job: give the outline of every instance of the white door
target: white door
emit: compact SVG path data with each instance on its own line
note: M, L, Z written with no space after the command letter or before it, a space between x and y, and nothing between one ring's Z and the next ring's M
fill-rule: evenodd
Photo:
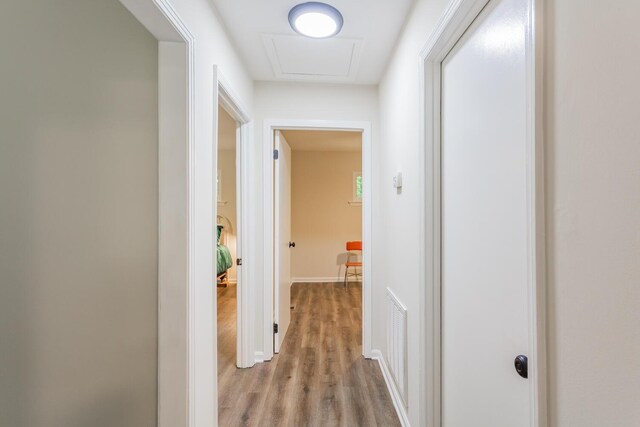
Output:
M243 285L242 253L243 247L242 243L243 239L243 232L242 225L244 225L243 214L243 177L244 169L242 161L243 155L242 151L244 148L241 143L240 125L236 122L236 137L235 141L236 155L236 211L235 215L236 221L236 288L238 296L240 289L244 290ZM242 333L240 330L241 324L240 316L245 312L246 308L242 307L242 298L237 298L237 314L236 325L237 337L241 337ZM236 366L243 367L243 362L241 359L243 350L241 338L236 340Z
M442 217L442 266L442 419L444 427L523 427L529 425L530 413L529 381L515 372L514 361L518 355L527 356L529 349L528 284L528 267L527 142L527 101L525 43L527 0L491 0L442 62L441 142L442 146Z
M275 162L275 210L274 214L275 238L275 253L274 262L275 266L274 313L274 321L278 328L278 332L274 334L274 353L279 352L290 322L290 297L291 275L291 256L290 252L291 232L291 149L281 132L275 131L275 147L278 153Z

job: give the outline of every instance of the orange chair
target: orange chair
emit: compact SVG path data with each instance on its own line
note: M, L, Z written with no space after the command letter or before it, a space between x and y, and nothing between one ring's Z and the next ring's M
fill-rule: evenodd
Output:
M362 251L362 241L350 241L346 243L346 249L349 253L348 254L347 261L345 264L345 274L344 285L346 288L349 275L350 276L355 276L361 279L361 273L358 272L358 268L362 269L362 262L358 261L351 261L351 257L356 257L357 260L357 254L352 251ZM349 273L349 267L354 269L354 273Z

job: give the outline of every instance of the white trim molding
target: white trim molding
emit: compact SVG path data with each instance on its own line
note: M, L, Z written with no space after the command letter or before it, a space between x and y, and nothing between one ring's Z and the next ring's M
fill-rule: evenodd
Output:
M261 363L265 362L265 357L263 352L261 351L256 351L254 357L255 364L256 363Z
M397 387L386 361L381 351L375 348L372 352L372 359L378 361L381 370L395 409L401 424L404 427L410 427L410 424L407 411L400 392Z
M420 338L421 361L420 402L426 402L420 408L420 424L429 427L442 427L441 412L441 263L440 255L441 235L440 201L441 193L441 149L440 145L441 63L458 40L483 9L491 0L453 0L419 55L420 103L421 116L420 125L421 150L420 158L423 165L420 178L424 188L421 204L420 256L425 262L420 264L419 278L422 284L420 329L426 332ZM541 427L547 426L545 306L545 262L544 159L542 99L543 87L542 63L543 53L542 8L543 0L528 0L529 15L525 45L527 65L528 107L528 153L529 245L530 260L529 295L530 330L529 335L531 359L529 374L531 407L530 427Z
M362 132L362 170L364 182L372 182L372 157L371 122L349 121L314 120L268 119L263 122L263 178L264 236L263 240L264 266L264 286L262 331L264 347L264 360L270 360L274 354L273 347L274 249L274 214L273 210L274 202L274 190L273 175L274 171L273 156L273 135L276 130L312 130L357 131ZM372 314L372 255L373 251L372 226L372 201L373 193L371 185L364 185L363 190L363 249L362 253L363 265L363 300L362 349L364 358L371 358Z

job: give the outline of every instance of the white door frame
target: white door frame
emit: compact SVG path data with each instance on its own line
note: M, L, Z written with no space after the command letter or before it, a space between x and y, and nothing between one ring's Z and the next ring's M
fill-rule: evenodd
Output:
M229 82L216 66L219 105L236 121L236 202L237 242L236 257L242 260L242 266L237 266L237 280L236 289L237 295L236 356L236 365L240 368L246 368L254 365L255 361L252 336L253 332L252 323L253 319L250 300L251 268L255 264L246 258L250 251L249 242L253 242L248 232L249 216L247 211L249 191L249 166L248 157L250 150L251 133L252 123L247 109L242 105L242 101L234 92ZM216 205L213 220L217 217L217 203ZM217 126L215 148L217 154ZM217 201L217 194L213 199ZM214 186L215 192L218 186Z
M430 427L442 426L441 413L441 252L441 204L441 148L440 143L441 63L461 36L489 2L498 0L453 0L420 54L421 138L422 142L420 157L423 164L421 181L424 185L423 200L421 204L421 258L426 262L420 263L421 301L421 329L426 333L421 339L421 403L421 424ZM528 203L530 210L528 214L529 268L528 292L530 320L530 364L529 373L531 408L530 426L535 427L547 426L545 320L545 231L542 105L542 39L541 0L528 0L529 14L525 43L527 67L528 105L527 133L528 193Z
M371 262L373 249L372 232L372 165L371 122L355 121L266 119L263 126L263 173L264 197L263 202L264 210L263 214L264 218L264 302L263 333L264 351L263 360L270 360L274 354L273 342L274 290L274 188L273 177L274 172L273 155L273 136L275 130L314 130L355 131L362 132L362 150L363 195L363 300L362 349L364 358L371 358L371 341L372 285L371 278L372 266Z

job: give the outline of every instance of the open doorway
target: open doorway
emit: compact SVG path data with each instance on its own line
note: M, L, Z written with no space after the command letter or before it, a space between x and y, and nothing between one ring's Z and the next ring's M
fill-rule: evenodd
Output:
M357 303L335 308L341 313L349 305L350 330L354 333L352 353L371 358L370 341L370 253L371 214L369 189L366 184L370 175L370 126L364 123L297 121L266 121L265 134L274 143L268 145L273 152L265 171L270 177L265 190L267 205L265 224L273 233L267 236L265 244L270 246L271 259L267 256L265 260L268 280L265 289L265 310L273 327L265 336L265 343L272 343L272 353L266 355L268 359L280 351L285 339L293 312L296 328L309 317L303 310L316 310L323 302L334 301L337 296ZM347 250L347 242L355 243ZM329 295L332 290L343 292ZM329 292L322 297L319 293Z
M284 130L275 132L274 143L278 153L275 168L275 256L274 265L276 278L274 285L276 323L279 329L274 335L274 349L276 353L280 352L291 316L296 314L296 305L301 313L313 306L318 307L321 301L353 300L351 320L344 325L355 332L361 330L362 226L362 132L348 132L313 130Z
M216 181L216 249L217 312L218 366L218 381L222 388L225 378L230 376L237 366L237 300L238 278L238 263L239 259L238 246L239 241L238 236L239 229L237 196L238 192L237 179L238 173L236 129L237 123L225 109L220 106L218 110L218 135Z
M249 141L249 130L251 123L245 109L240 106L238 98L230 92L228 84L218 70L218 98L216 143L214 147L216 151L216 163L214 164L215 208L213 232L216 245L213 260L213 270L216 287L217 372L219 388L224 390L227 382L232 381L231 376L236 369L252 366L254 362L247 356L252 353L246 342L251 335L247 329L251 320L248 317L249 311L245 309L248 292L249 275L242 263L243 252L248 246L245 240L247 219L245 210L246 184L246 147Z
M357 249L346 250L346 242L362 242L362 200L363 192L362 169L362 132L287 130L280 132L291 148L291 237L296 245L291 252L291 274L293 283L340 283L346 285L349 281L361 285L361 255Z

